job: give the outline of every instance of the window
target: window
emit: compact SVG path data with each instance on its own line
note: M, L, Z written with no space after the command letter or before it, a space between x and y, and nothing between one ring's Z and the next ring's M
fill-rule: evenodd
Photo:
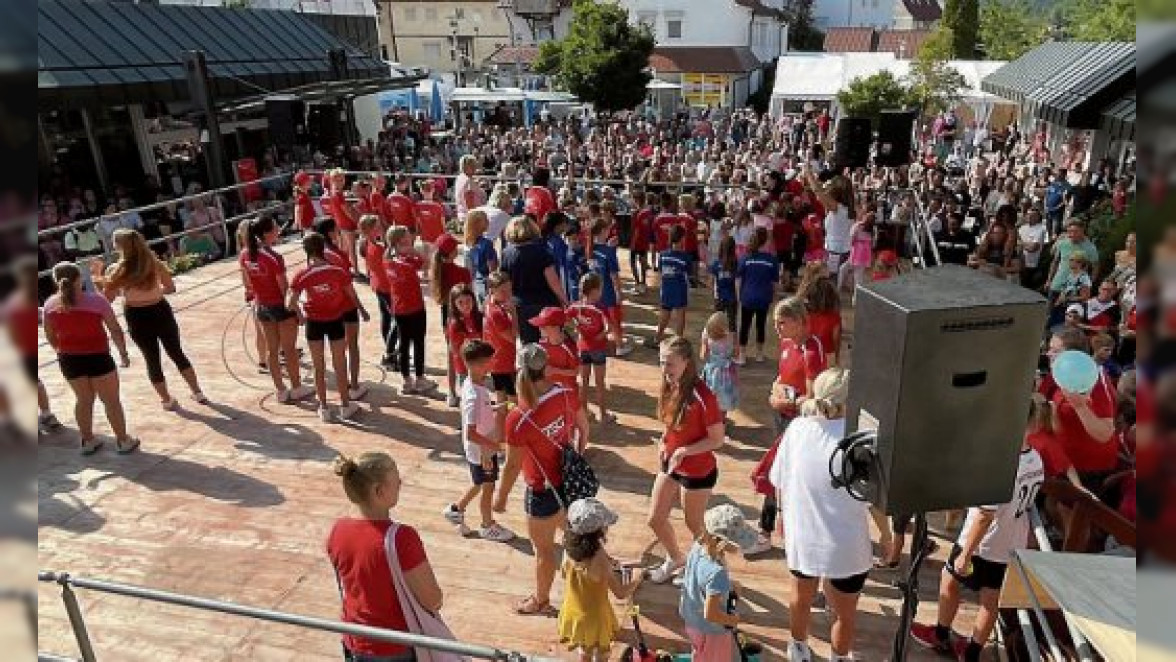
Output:
M442 55L442 43L435 41L431 41L422 43L425 59L432 61L437 61L441 59Z
M655 27L657 15L655 12L642 11L644 12L638 12L637 17L637 23L651 27Z
M404 20L411 22L415 22L417 19L417 7L404 7Z
M425 10L425 20L431 23L437 21L438 15L437 9L434 7L427 7Z
M683 22L679 19L667 20L667 38L672 39L681 39L682 37Z

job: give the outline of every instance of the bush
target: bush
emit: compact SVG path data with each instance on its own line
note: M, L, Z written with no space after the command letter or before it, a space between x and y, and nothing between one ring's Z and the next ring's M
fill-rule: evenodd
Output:
M1110 200L1105 200L1096 204L1081 217L1087 222L1087 235L1098 250L1100 266L1099 273L1104 275L1113 271L1115 252L1123 249L1128 234L1136 229L1136 205L1133 201L1129 204L1123 218L1116 218Z

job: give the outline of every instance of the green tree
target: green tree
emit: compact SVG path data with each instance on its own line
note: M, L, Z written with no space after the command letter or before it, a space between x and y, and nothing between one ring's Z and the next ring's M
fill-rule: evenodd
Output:
M925 58L933 60L952 60L955 54L954 47L954 37L952 29L940 22L920 47L918 53L914 54L916 58Z
M887 70L870 76L855 78L847 87L838 93L836 98L848 117L867 118L877 124L882 110L905 108L910 98L910 92L897 77Z
M979 0L946 0L943 13L942 25L951 31L952 41L952 52L954 58L968 60L975 58L979 26Z
M823 47L825 34L816 26L812 11L813 5L813 0L792 0L785 2L782 11L784 15L783 22L788 25L788 45L790 50L799 51L822 51Z
M1135 0L1069 0L1062 4L1060 11L1067 35L1074 40L1085 41L1112 41L1133 42L1136 38L1136 12L1137 6Z
M980 6L980 21L979 38L980 46L987 59L1012 61L1046 41L1049 30L1048 20L1025 0L987 0Z
M592 103L597 110L611 112L633 108L646 99L646 86L651 78L648 72L648 61L656 43L648 26L629 24L628 10L614 3L598 3L591 0L575 0L574 13L567 38L561 40L543 42L533 66L537 72L554 76L557 82L584 102Z
M967 88L967 79L944 60L926 57L921 54L912 64L909 76L908 100L913 105L918 107L924 115L942 112L952 107L961 99L963 91Z

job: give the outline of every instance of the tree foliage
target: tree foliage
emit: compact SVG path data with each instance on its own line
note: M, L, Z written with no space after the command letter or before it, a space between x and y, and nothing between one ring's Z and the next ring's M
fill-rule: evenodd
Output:
M932 60L949 60L954 58L954 38L952 29L941 22L924 41L915 55L916 58L924 58Z
M944 60L925 56L921 53L912 63L908 79L908 98L911 104L916 106L925 114L939 113L947 110L959 102L968 84L966 78Z
M1064 30L1069 38L1080 41L1112 41L1133 42L1136 38L1136 0L1067 0L1059 9L1064 22Z
M979 0L946 0L943 13L942 24L945 28L949 29L951 34L952 52L954 58L968 60L975 58L979 27Z
M1012 61L1046 41L1049 32L1049 24L1045 16L1036 11L1027 0L987 0L980 6L980 26L979 37L980 47L988 59Z
M856 78L844 89L838 93L837 100L848 117L870 118L876 125L883 110L904 108L910 99L910 90L888 70L866 77Z
M781 10L785 16L784 21L788 26L788 45L790 50L801 51L819 51L823 50L825 34L816 26L812 11L814 0L789 0Z
M538 72L554 76L559 84L583 101L593 104L597 110L611 112L633 108L646 99L646 87L651 77L647 70L649 58L655 46L655 39L647 26L630 24L627 9L612 3L598 3L591 0L576 0L568 36L561 40L543 42L533 67Z

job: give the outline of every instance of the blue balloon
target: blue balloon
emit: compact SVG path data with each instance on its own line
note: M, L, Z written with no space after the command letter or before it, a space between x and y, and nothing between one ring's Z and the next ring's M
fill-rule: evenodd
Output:
M1080 351L1070 350L1063 352L1054 360L1051 371L1054 380L1061 389L1068 392L1084 394L1089 393L1097 382L1099 377L1099 367L1090 355Z

